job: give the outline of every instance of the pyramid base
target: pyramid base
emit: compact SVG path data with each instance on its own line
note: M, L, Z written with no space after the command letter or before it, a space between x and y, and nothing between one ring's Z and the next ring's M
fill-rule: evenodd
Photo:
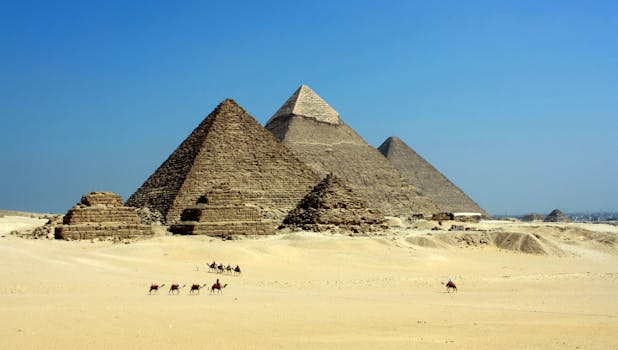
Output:
M230 237L236 235L269 235L275 233L274 227L270 223L256 222L182 222L171 226L170 231L175 234L186 235L204 235L218 237Z
M154 233L151 226L131 224L115 224L76 225L62 225L55 228L55 239L76 240L108 238L130 239L134 238L151 237Z

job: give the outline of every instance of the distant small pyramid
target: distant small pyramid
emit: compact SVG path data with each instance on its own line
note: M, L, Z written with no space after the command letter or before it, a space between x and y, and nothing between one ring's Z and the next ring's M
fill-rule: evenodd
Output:
M283 226L298 227L306 230L321 231L336 226L340 228L360 232L375 231L384 228L385 217L379 211L367 209L366 204L350 189L341 182L336 176L329 174L305 196L295 208L289 212L283 222Z
M270 119L267 124L278 117L294 115L313 119L317 121L332 124L339 124L340 121L338 112L334 109L310 88L306 85L301 85L283 105Z
M554 209L550 214L545 217L544 222L568 222L572 221L570 217L569 217L559 210L558 209Z
M396 215L431 214L438 211L437 207L415 187L409 184L378 150L371 146L339 117L338 113L309 88L303 85L298 89L270 119L265 127L313 170L322 176L332 173L338 177L362 199L366 202L369 208L376 209L387 215ZM311 95L318 98L306 98Z
M257 206L270 217L283 219L284 213L293 208L304 195L319 181L319 177L286 148L233 100L227 99L218 106L198 126L128 200L127 204L136 207L147 207L159 211L169 224L177 221L184 209L195 204L198 198L222 183L227 183L231 190L240 192L246 202Z
M400 138L393 136L384 141L378 149L400 173L407 177L410 183L418 188L437 205L440 211L452 213L459 212L477 212L486 216L487 213L446 177L428 162L407 145Z

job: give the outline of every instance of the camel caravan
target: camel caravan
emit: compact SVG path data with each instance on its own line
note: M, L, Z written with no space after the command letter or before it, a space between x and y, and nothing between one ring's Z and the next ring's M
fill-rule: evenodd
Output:
M210 294L222 294L224 287L225 289L228 285L227 283L223 284L217 279L215 283L211 285L210 290ZM181 290L187 286L186 284L181 284L175 283L170 285L170 287L168 291L168 295L179 295ZM189 287L188 295L199 295L201 290L209 284L198 284L194 283ZM158 294L159 290L163 288L165 284L152 283L149 289L148 295L153 295Z
M242 275L242 273L241 269L238 264L234 268L229 264L228 263L225 267L223 263L218 264L214 261L209 265L208 266L208 272L211 273L226 274L234 276L238 276Z

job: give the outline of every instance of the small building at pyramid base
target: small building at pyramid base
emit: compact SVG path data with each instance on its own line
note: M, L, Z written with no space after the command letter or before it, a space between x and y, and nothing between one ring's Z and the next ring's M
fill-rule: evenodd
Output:
M63 224L55 228L55 238L60 239L75 240L101 238L111 238L126 239L148 237L152 236L153 232L151 227L146 225L141 225L139 219L136 208L128 207L123 205L121 197L112 192L90 192L82 197L80 202L68 211L63 220Z
M317 231L323 231L331 229L340 229L360 233L380 231L388 228L386 221L382 213L376 210L368 209L366 205L351 189L344 185L340 179L331 173L326 176L320 183L313 188L285 218L281 227L299 228L304 230Z
M223 185L210 191L198 199L196 204L183 210L179 222L171 226L170 231L175 234L188 235L204 235L228 238L238 235L262 235L275 234L274 226L270 223L261 221L261 214L258 207L244 203L240 192L230 190L228 186Z

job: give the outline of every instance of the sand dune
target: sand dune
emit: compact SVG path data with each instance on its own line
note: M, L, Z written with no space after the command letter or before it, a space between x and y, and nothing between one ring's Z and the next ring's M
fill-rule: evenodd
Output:
M615 241L618 227L605 225L486 222L465 225L478 231L430 231L435 223L420 222L373 237L351 237L339 234L290 232L274 236L227 241L204 237L161 236L128 244L23 239L7 235L0 239L0 279L0 310L2 349L112 348L191 349L218 347L224 349L264 349L281 348L316 349L610 349L618 347L614 332L618 327L618 252ZM191 297L186 286L177 297L168 295L168 284L213 283L217 277L228 284L221 295L211 295L206 289ZM206 265L213 261L242 266L243 274L239 277L209 273ZM488 244L469 244L457 238L466 235L489 236ZM442 283L451 278L458 283L458 293L447 293ZM167 283L157 295L147 295L150 283ZM541 247L545 253L527 252Z

